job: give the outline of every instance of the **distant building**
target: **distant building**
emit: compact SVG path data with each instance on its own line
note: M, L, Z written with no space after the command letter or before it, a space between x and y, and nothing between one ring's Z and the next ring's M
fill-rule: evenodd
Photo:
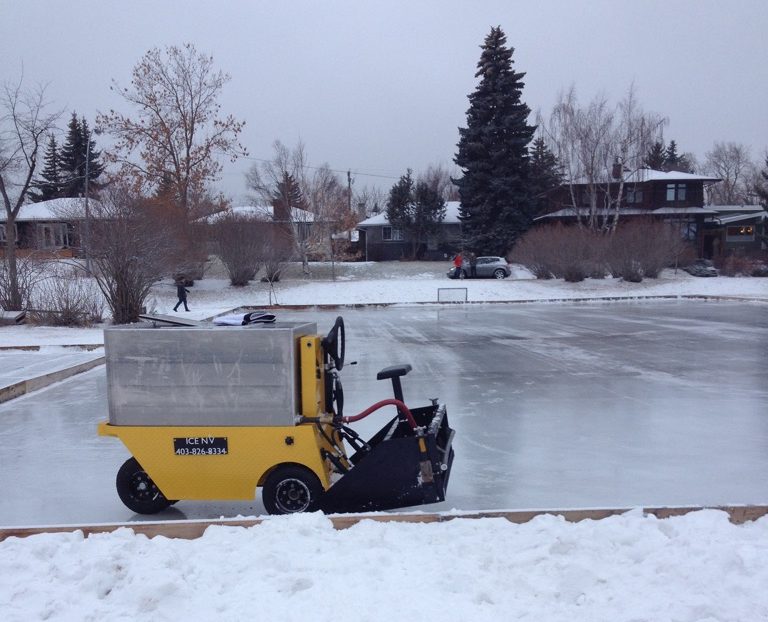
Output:
M77 256L80 246L80 230L85 219L85 198L59 198L41 202L23 205L15 221L16 241L18 252L22 256L34 253L45 256ZM0 245L5 246L7 237L6 215L4 211L0 215ZM93 208L98 207L98 202L90 198L90 203Z
M391 226L384 211L357 224L359 234L358 247L365 261L375 261L398 260L410 257L412 252L412 240L406 232ZM440 226L439 232L420 243L416 253L417 258L427 260L440 260L453 255L459 249L461 230L461 224L459 218L459 201L448 201L446 205L446 214Z
M759 205L725 206L705 205L706 186L721 182L719 178L672 171L668 172L642 169L625 177L619 210L619 224L638 218L652 218L675 224L680 230L682 236L694 245L700 257L712 259L732 253L748 254L766 249L767 219L765 210ZM551 211L535 219L538 224L557 222L573 223L586 218L590 205L589 187L586 183L565 184L552 196ZM615 199L620 184L617 180L600 186L597 198L599 223L611 217L615 211Z

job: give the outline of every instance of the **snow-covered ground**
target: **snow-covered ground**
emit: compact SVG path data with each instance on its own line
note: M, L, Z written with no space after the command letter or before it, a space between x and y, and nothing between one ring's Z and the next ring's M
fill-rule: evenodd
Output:
M502 519L461 519L429 524L362 522L344 531L335 531L330 521L319 514L275 517L253 528L210 527L200 540L148 539L127 529L84 539L81 533L36 535L23 540L12 538L0 543L0 609L4 621L54 620L103 622L109 620L254 620L315 622L439 620L449 622L528 620L535 622L616 621L649 622L759 621L768 619L768 518L734 527L725 513L709 510L661 521L635 512L598 521L567 523L558 517L542 516L519 526Z
M339 532L320 514L272 518L253 528L212 527L198 540L147 539L127 529L84 539L80 532L7 539L0 543L0 619L11 621L44 620L310 620L410 620L661 621L768 620L768 517L737 527L722 512L704 511L662 521L636 512L608 519L571 524L547 515L520 526L498 519L455 519L446 523L401 524L366 521ZM436 303L438 288L466 287L469 302L693 295L726 296L768 301L768 280L747 278L696 278L668 271L660 279L634 284L608 279L566 285L561 281L536 281L519 269L505 281L450 281L442 275L449 266L429 264L340 265L334 282L327 266L314 266L314 278L288 278L276 285L271 301L284 305ZM206 278L190 289L190 312L178 314L199 320L243 306L261 307L270 303L270 293L265 284L233 289L222 278ZM0 346L101 343L101 329L63 329L23 326L0 328ZM168 281L153 289L153 311L169 314L175 302L175 290Z
M284 279L270 288L267 284L256 281L245 287L231 287L218 266L191 288L188 297L190 312L172 311L176 301L176 289L172 281L167 279L154 286L147 302L148 311L199 320L213 317L239 307L339 305L382 304L422 304L439 302L439 289L466 288L468 303L490 302L553 301L686 296L719 296L768 301L768 279L719 277L711 278L694 277L682 271L665 270L659 279L646 279L640 283L630 283L617 279L588 279L579 283L566 283L562 280L537 280L524 268L515 265L510 279L450 280L445 274L451 265L447 262L360 262L337 264L322 263L312 264L310 276L302 275L298 265L289 266ZM103 343L102 327L80 329L20 326L0 328L0 346L86 344ZM442 292L452 300L457 292Z

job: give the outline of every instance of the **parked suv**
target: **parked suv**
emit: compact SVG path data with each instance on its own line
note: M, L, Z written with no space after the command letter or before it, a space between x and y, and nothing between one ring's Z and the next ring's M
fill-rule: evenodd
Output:
M505 259L501 257L491 256L477 257L476 270L476 278L491 278L502 279L511 276L511 268ZM471 268L468 260L464 259L462 265L462 271L458 278L471 278ZM453 267L447 273L448 278L456 278L455 272L457 268Z

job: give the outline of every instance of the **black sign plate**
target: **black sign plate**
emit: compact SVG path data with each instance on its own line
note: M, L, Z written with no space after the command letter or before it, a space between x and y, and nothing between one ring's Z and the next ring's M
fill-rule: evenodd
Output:
M202 437L174 437L174 455L207 456L224 455L228 454L228 437L221 437L206 436Z

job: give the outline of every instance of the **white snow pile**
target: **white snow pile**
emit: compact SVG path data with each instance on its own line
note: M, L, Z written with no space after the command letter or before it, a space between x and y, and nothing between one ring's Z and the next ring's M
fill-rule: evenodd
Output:
M198 540L147 538L128 529L84 538L81 532L6 539L0 546L0 616L5 622L37 620L259 620L284 622L430 620L471 622L509 620L556 621L752 621L768 619L768 517L736 527L722 511L706 510L662 521L637 511L601 520L567 524L561 517L541 516L521 526L497 518L461 519L429 524L364 522L337 532L328 518L319 513L272 518L253 528L213 526Z

